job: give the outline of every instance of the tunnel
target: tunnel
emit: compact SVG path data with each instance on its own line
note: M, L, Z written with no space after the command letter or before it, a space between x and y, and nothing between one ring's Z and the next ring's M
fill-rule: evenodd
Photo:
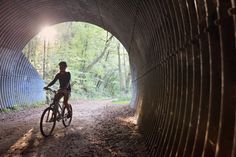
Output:
M71 21L79 21L94 24L110 32L119 39L129 53L133 88L133 94L131 106L135 111L138 118L138 126L146 142L146 148L150 156L172 156L187 157L192 156L196 157L203 156L236 157L236 53L235 49L236 43L236 5L235 0L103 0L0 0L0 108L10 107L15 104L29 104L40 100L44 97L42 89L44 83L37 72L22 53L24 47L40 30L45 25L51 25Z

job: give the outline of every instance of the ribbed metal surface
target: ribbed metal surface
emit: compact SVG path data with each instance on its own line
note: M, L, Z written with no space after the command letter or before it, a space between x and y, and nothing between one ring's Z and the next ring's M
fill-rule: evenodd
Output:
M235 67L236 61L235 50L236 42L235 37L236 33L235 0L229 0L123 0L85 0L81 1L73 0L17 0L13 1L2 0L0 4L0 47L8 49L1 50L0 57L10 55L17 60L16 66L21 65L16 57L25 45L39 30L40 26L46 23L52 24L67 21L86 21L100 26L114 34L124 45L129 52L133 83L135 91L133 99L133 103L139 117L139 125L145 137L150 156L198 156L213 156L236 157L236 78ZM15 89L12 83L18 77L6 74L14 64L6 59L1 64L1 86L1 101L10 102L14 100L13 96L9 97L11 91ZM26 90L23 86L16 85L17 91ZM26 70L30 69L27 62L21 66ZM24 78L18 78L24 83ZM29 72L27 76L34 75ZM27 74L18 74L22 76Z
M21 52L14 51L7 49L0 49L0 84L0 109L8 107L12 107L15 105L31 105L35 102L44 100L44 94L42 88L44 84L42 80L36 71Z

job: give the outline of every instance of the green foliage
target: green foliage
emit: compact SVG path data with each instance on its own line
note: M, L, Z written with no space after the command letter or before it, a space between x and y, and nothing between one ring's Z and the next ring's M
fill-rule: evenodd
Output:
M11 111L11 109L9 108L2 108L4 109L0 109L0 113L7 113Z
M129 104L131 102L128 100L115 100L111 102L114 104L119 104L117 105L124 104Z
M118 55L117 45L120 43L116 38L111 38L110 42L107 41L111 37L111 34L99 27L87 23L69 22L53 26L57 33L55 40L46 42L46 48L45 65L46 69L44 73L43 68L43 59L44 41L40 38L40 34L34 37L28 44L23 51L30 61L42 76L45 74L45 83L47 84L54 78L55 74L59 71L58 66L59 61L63 60L68 63L68 71L70 71L72 76L72 97L77 98L106 98L115 97L126 94L130 95L130 73L128 55L124 48L122 46L119 50L121 54ZM118 65L118 57L120 57L122 64ZM118 73L120 68L123 73ZM58 83L56 87L58 89Z
M36 102L32 104L15 104L14 106L6 108L0 109L0 114L2 112L3 113L7 113L13 111L19 111L29 108L33 108L31 107L35 108L43 106L45 103L40 101L41 102Z

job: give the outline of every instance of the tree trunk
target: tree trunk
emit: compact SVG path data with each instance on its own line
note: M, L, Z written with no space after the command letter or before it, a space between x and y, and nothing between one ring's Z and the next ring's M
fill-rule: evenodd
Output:
M122 78L121 64L121 60L120 55L121 57L120 52L120 43L117 43L117 47L118 59L118 65L119 73L120 87L120 96L122 94L123 88L122 81L123 83Z
M27 56L28 60L30 60L30 56L31 48L31 40L28 44L28 48L26 58Z
M81 68L84 72L85 66L86 64L84 63L86 63L84 59L85 58L86 58L87 53L86 52L88 48L88 40L87 37L84 43L84 49L82 51L82 55L81 55L83 60L82 61L82 66Z
M123 51L123 61L124 75L124 80L123 78L124 82L124 89L127 94L126 90L127 92L127 86L126 81L125 81L127 76L126 65L126 55L124 51L124 47L123 47L122 51L123 49L122 53Z
M46 40L44 40L44 44L43 47L44 45L43 54L43 79L45 79L45 63L46 49Z
M90 70L90 68L91 70L93 66L99 61L100 61L107 51L108 48L113 37L113 35L111 35L107 41L106 40L105 46L101 54L96 58L91 62L93 63L91 63L86 67L84 68L84 72L86 72Z

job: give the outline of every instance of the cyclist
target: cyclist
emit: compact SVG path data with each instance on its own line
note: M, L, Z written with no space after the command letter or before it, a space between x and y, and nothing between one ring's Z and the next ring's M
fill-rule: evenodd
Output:
M60 88L55 96L53 104L54 103L58 103L61 98L64 97L64 104L67 109L69 114L68 115L70 118L71 114L71 113L68 102L71 90L70 81L71 77L70 72L66 72L67 64L65 61L61 61L59 64L59 66L60 72L56 74L55 78L45 87L43 88L47 90L48 88L49 87L53 85L58 80L59 80Z

